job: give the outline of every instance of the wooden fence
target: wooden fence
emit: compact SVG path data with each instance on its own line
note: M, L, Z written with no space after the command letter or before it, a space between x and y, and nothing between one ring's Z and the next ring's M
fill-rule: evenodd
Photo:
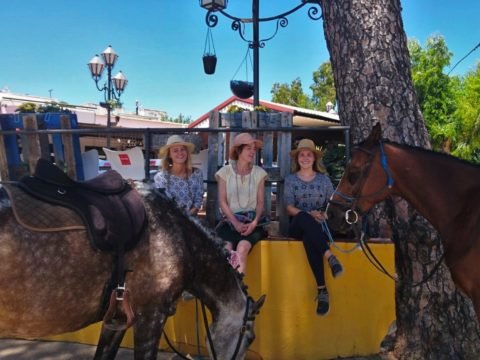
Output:
M257 156L257 161L268 173L265 195L266 214L272 214L274 219L279 221L280 234L286 234L288 219L283 203L283 179L290 171L290 158L289 153L292 147L292 138L297 131L315 139L315 134L334 131L337 139L341 133L348 146L348 127L337 126L316 128L293 128L292 123L292 113L275 113L247 112L232 114L227 114L214 111L209 116L209 128L187 128L137 129L118 128L72 129L70 115L61 115L59 129L38 129L38 123L36 114L21 115L22 128L3 130L0 123L0 177L1 181L16 180L22 176L32 174L39 158L51 159L73 179L83 180L82 165L78 163L82 159L76 155L79 151L79 139L95 136L100 137L110 136L136 137L135 145L141 146L145 155L144 167L145 171L144 179L151 179L150 160L156 157L155 153L171 134L179 134L186 137L200 148L208 148L208 164L205 182L207 186L206 207L206 218L211 227L220 219L215 172L228 161L227 151L231 139L240 132L250 132L263 140L264 146ZM11 148L12 136L17 140L19 149L16 155L19 159L13 164L8 153ZM52 141L52 137L61 137L61 143ZM6 138L10 145L6 145Z

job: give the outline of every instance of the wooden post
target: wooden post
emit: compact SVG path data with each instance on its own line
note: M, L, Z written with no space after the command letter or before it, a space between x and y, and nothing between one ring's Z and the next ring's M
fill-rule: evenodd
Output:
M283 194L284 190L284 179L291 172L290 165L290 155L292 140L292 136L291 132L283 132L279 134L277 143L278 149L278 164L280 168L280 176L282 181L277 183L277 190L276 209L279 220L279 227L281 235L287 236L288 232L289 219L285 207ZM281 114L281 127L292 127L293 121L293 115L285 112Z
M0 181L9 181L10 179L8 168L8 163L6 154L6 150L3 133L0 136ZM2 130L1 123L0 125L0 131Z
M270 181L274 180L272 177L273 163L273 145L274 133L271 131L263 132L263 139L262 158L263 162L262 164L264 168L269 174L267 180L270 180L265 185L265 193L264 200L265 214L273 219L272 212L272 187ZM252 124L259 124L259 128L263 125L268 128L269 124L261 124L259 120L259 115L267 115L265 114L260 114L258 111L252 112Z
M40 144L39 137L38 133L34 134L28 134L22 136L23 153L24 160L28 165L28 172L31 176L34 174L36 166L38 160L41 156L41 149ZM26 130L30 130L34 131L38 130L38 126L37 121L35 115L26 115L22 118L24 129Z
M61 134L64 151L64 158L65 160L64 167L61 167L57 162L57 166L64 170L66 166L66 172L69 177L73 179L77 179L76 168L76 162L74 154L73 138L73 134L69 133L69 134ZM61 129L71 129L70 116L68 115L61 115L60 119L60 123Z
M217 185L215 181L215 174L219 167L223 166L224 160L224 138L222 133L214 133L208 132L208 156L207 179L207 199L206 210L207 222L213 228L220 217L218 202L218 192ZM211 111L209 119L209 127L212 129L219 127L220 119L220 115L218 111Z

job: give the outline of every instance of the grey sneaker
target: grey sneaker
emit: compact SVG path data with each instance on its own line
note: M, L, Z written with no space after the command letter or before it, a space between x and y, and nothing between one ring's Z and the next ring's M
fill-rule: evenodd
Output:
M195 296L190 293L186 291L183 291L182 296L183 301L187 302L191 300L195 299Z
M318 289L318 293L316 297L317 303L317 307L316 311L317 315L321 316L325 316L329 311L329 296L328 292L326 288L320 288L322 289Z
M339 261L338 260L334 255L331 255L328 259L328 263L332 273L332 275L335 279L343 273L343 268Z

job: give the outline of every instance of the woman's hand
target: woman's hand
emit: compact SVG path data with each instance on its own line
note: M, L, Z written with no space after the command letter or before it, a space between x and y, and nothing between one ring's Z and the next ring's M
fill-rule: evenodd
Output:
M232 223L236 231L242 235L247 230L248 224L243 223L237 220L234 220Z
M317 210L313 210L308 213L318 222L320 222L327 219L327 216L325 212L322 212Z
M243 236L247 236L251 234L254 231L258 224L258 220L254 219L252 222L244 224L245 226L246 224L246 228L243 232L239 233Z

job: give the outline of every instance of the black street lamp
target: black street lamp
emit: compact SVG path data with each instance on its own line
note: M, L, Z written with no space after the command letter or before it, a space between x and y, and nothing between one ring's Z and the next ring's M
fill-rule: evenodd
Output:
M300 4L290 10L275 16L263 18L259 18L259 0L252 0L252 19L247 19L241 18L230 15L225 10L227 6L227 0L200 0L200 6L208 10L205 18L207 26L211 28L215 27L218 22L218 16L214 13L217 12L232 20L231 29L237 31L242 40L246 41L251 49L253 49L253 100L254 106L259 106L259 49L265 47L265 42L274 38L278 31L279 27L284 27L288 26L288 21L287 16L295 12L307 4L313 4L308 10L308 17L313 20L318 20L322 18L319 10L320 4L320 0L300 0ZM259 39L259 26L260 22L268 22L270 21L276 21L276 28L274 32L270 37L263 39ZM253 29L252 40L244 38L244 28L246 23L252 23Z
M121 71L112 78L112 70L118 58L118 56L110 45L101 53L103 60L98 56L98 54L93 57L88 64L92 77L95 82L96 86L99 91L104 92L104 106L107 109L107 128L110 129L111 125L111 110L116 107L121 95L125 88L128 81ZM107 68L107 79L103 86L104 87L99 87L98 83L102 75L102 73L105 67ZM110 147L110 134L107 134L107 147Z

